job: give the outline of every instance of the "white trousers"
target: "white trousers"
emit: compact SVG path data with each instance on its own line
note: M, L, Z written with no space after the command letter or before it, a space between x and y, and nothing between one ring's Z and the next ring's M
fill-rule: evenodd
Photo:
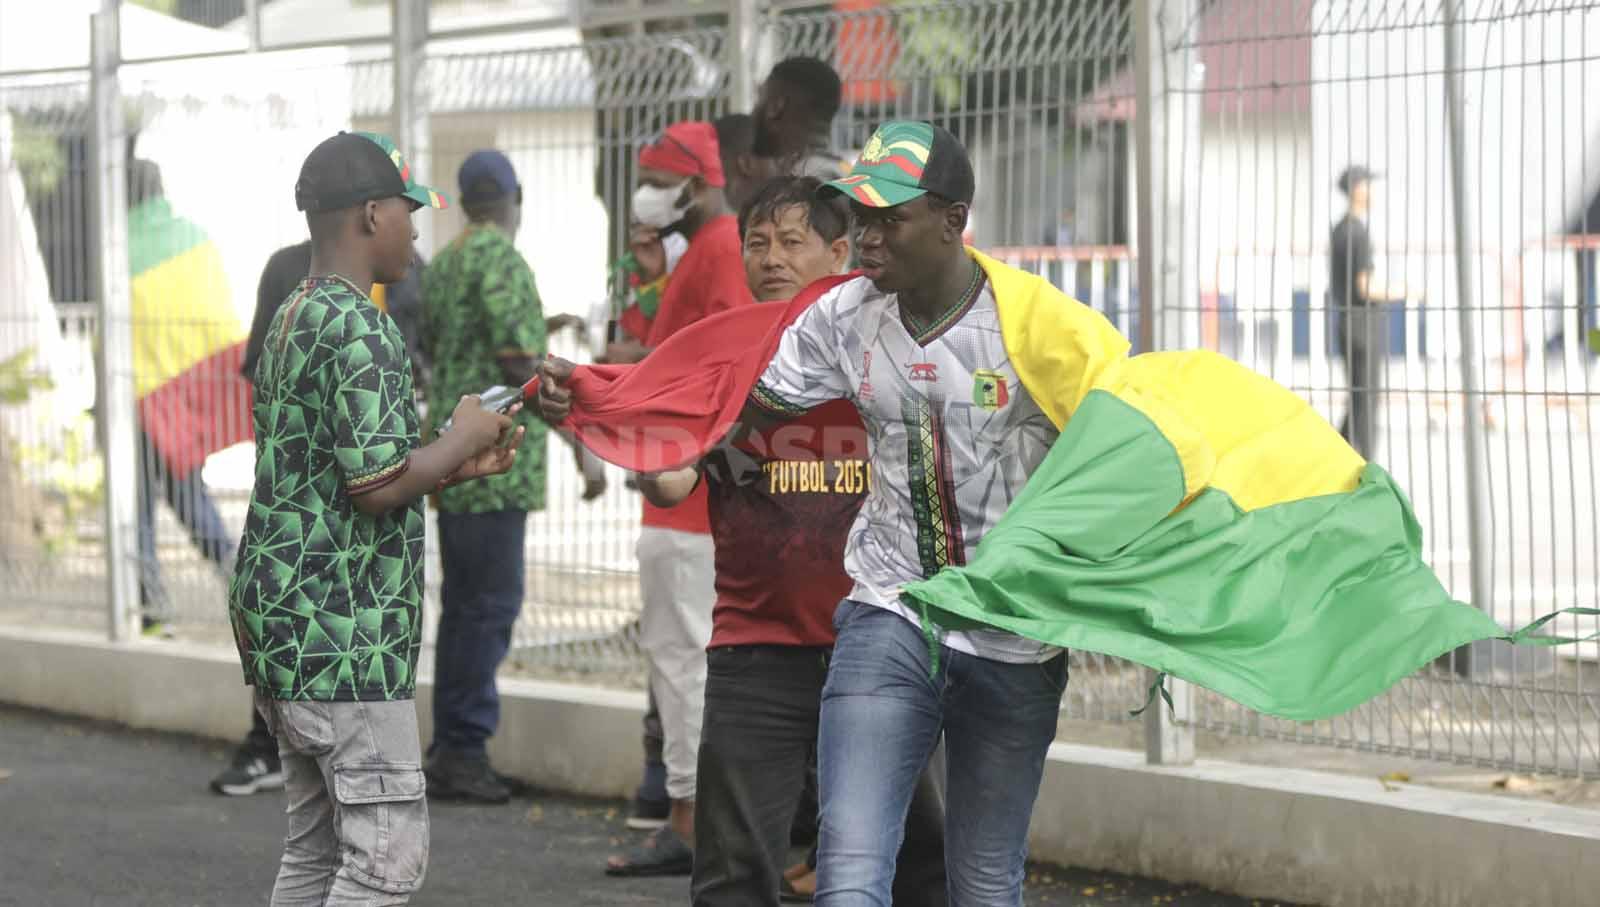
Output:
M714 544L711 535L643 526L637 547L642 603L639 640L648 662L650 686L661 718L667 793L675 801L695 798L696 768L702 721L706 675L706 648L710 641L714 601Z

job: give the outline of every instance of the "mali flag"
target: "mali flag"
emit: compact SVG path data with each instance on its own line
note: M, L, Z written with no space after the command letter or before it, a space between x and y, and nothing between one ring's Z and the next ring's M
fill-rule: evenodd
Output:
M1102 316L1038 278L973 252L995 292L1005 346L1023 386L1062 433L1050 453L966 566L950 567L904 590L929 630L992 627L1055 645L1118 656L1205 686L1257 711L1295 719L1321 719L1353 708L1458 645L1484 638L1551 643L1565 640L1525 638L1550 618L1509 636L1482 611L1452 599L1420 557L1421 532L1405 497L1381 467L1367 463L1298 395L1218 354L1202 351L1128 355L1128 343ZM776 348L782 329L840 279L815 284L788 306L747 306L714 316L676 334L637 367L581 367L573 377L574 409L567 424L597 455L631 469L658 470L690 462L723 437ZM1003 391L979 375L974 397L996 400Z
M247 335L236 314L219 252L198 226L173 214L167 200L156 198L137 205L128 214L136 407L141 427L170 469L180 477L201 466L208 454L251 438L251 385L239 374Z

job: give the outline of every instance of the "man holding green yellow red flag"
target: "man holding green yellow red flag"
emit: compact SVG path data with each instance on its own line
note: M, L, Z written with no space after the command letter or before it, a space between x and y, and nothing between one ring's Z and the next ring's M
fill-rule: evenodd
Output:
M1197 682L1259 711L1294 718L1324 718L1359 704L1446 651L1476 638L1511 638L1482 612L1452 600L1419 557L1420 532L1405 499L1382 469L1364 462L1299 396L1217 354L1181 351L1128 357L1129 344L1104 318L1036 276L1008 267L961 245L976 182L965 150L951 134L927 123L893 122L880 126L849 175L828 185L852 200L861 275L808 288L783 312L729 311L680 334L634 371L545 364L540 408L608 460L645 472L675 467L717 443L734 423L768 424L840 398L854 402L869 433L870 486L844 553L854 588L834 616L838 636L823 697L819 745L821 832L817 904L888 905L894 862L914 781L942 734L948 752L947 873L951 904L1020 904L1028 826L1066 679L1065 647L1116 655Z
M157 552L155 498L158 486L201 553L221 570L232 562L237 533L227 530L201 477L201 468L209 454L250 438L251 387L240 373L247 335L233 305L220 253L199 226L175 214L164 195L159 169L151 162L135 158L128 166L128 218L133 340L133 370L139 433L140 517L138 539L143 622L147 630L172 616Z

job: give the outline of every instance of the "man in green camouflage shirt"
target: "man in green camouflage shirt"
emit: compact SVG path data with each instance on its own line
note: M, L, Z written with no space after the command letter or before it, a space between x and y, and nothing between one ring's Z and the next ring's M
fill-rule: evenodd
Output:
M507 651L524 596L524 540L528 512L543 510L546 494L546 426L529 413L517 419L527 430L527 442L514 468L504 475L448 489L437 496L442 578L433 703L434 735L426 768L432 795L475 802L504 803L510 792L489 766L485 744L498 725L499 703L494 674ZM531 269L513 243L521 220L522 193L509 160L498 151L477 151L468 157L459 171L460 200L469 222L464 231L435 257L425 273L422 293L423 343L434 362L429 412L441 417L461 395L479 393L493 385L520 385L530 378L546 350L546 325Z
M400 280L409 266L413 210L446 204L435 191L413 183L409 166L387 137L344 132L318 145L305 161L294 193L313 237L309 275L275 314L266 333L254 383L255 478L228 603L246 683L255 687L255 704L278 743L288 807L288 832L271 903L402 905L423 881L430 842L413 696L420 643L424 548L423 495L466 479L502 473L512 465L521 431L471 397L454 406L454 426L444 438L421 446L405 342L393 321L374 307L364 288Z

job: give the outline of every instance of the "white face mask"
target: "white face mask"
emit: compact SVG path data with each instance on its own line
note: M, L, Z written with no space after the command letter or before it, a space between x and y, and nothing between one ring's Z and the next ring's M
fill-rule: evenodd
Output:
M643 225L663 229L682 220L691 206L688 201L678 202L688 183L687 179L675 186L663 188L646 185L637 187L632 197L632 209L635 220Z

